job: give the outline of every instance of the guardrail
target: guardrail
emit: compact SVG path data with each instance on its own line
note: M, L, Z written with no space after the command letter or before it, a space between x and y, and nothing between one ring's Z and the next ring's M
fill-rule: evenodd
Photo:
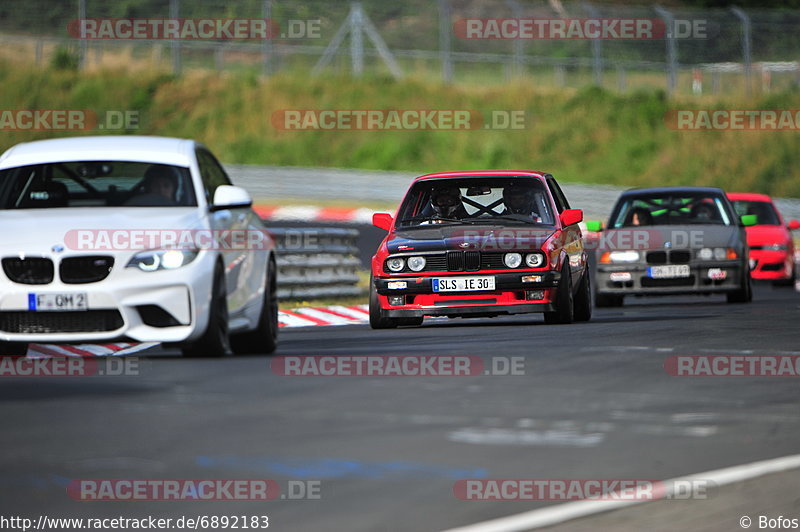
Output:
M333 228L283 228L267 227L276 240L278 275L278 299L312 299L332 297L360 296L362 291L356 284L360 281L358 274L361 264L357 256L358 250L356 242L360 232L355 229Z

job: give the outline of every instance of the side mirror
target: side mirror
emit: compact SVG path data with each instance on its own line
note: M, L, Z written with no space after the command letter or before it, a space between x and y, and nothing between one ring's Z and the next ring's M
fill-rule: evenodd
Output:
M232 208L252 207L252 199L247 190L241 187L229 185L221 185L216 188L213 199L213 204L209 206L210 211L217 211Z
M583 211L580 209L567 209L562 212L560 216L561 221L563 226L568 226L576 224L583 220Z
M373 213L372 224L377 227L385 230L390 231L394 221L392 216L387 213Z
M585 222L585 224L588 232L601 232L603 229L603 223L598 220L589 220Z
M757 225L758 221L757 215L749 214L751 215L745 215L741 216L741 220L742 224L746 227Z
M800 221L796 220L797 219L793 219L789 221L788 226L789 230L796 230L800 229Z

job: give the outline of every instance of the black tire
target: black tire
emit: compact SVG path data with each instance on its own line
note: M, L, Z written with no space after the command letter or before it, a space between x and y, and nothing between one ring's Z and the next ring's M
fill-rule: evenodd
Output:
M0 341L0 356L26 356L28 349L28 343L16 342L10 342Z
M248 354L252 353L263 354L273 354L277 347L277 339L279 327L278 322L278 309L276 263L271 261L268 269L269 271L265 280L265 289L264 300L256 330L231 336L231 346L234 354Z
M577 322L587 322L591 319L592 313L592 296L590 276L588 268L584 272L574 302L574 320Z
M595 293L595 306L599 308L604 308L619 307L623 306L624 302L624 295L605 294Z
M749 269L746 269L743 275L742 284L740 288L734 292L730 292L726 295L728 303L736 304L741 303L747 303L752 301L752 284Z
M395 328L400 325L399 320L390 318L381 317L380 313L381 309L378 299L378 295L372 277L370 279L369 317L370 325L372 329L386 329Z
M574 320L574 302L569 264L566 260L561 274L561 281L559 285L555 304L556 310L544 313L545 323L550 324L571 324Z
M202 336L195 341L185 345L181 348L184 357L217 357L228 356L232 354L228 329L227 294L222 266L218 264L215 268L208 322L206 329Z

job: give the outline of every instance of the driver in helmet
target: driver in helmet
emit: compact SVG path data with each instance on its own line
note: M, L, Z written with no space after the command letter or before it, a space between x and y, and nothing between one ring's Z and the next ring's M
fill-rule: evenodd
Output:
M434 188L431 193L431 205L434 213L434 217L431 223L443 223L436 218L451 219L461 219L469 216L463 205L461 193L459 188L454 186L446 186L444 187Z
M511 215L515 214L530 217L537 222L541 221L540 215L534 211L533 192L533 188L513 184L503 188L503 200L505 208L501 215Z

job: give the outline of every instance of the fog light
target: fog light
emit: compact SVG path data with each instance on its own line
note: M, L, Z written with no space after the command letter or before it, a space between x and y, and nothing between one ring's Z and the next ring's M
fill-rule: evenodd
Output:
M404 296L391 296L387 299L389 300L389 304L393 306L400 306L404 304Z
M407 282L405 281L391 281L387 283L387 288L390 289L406 289L407 287Z
M612 272L609 277L611 281L618 282L626 282L632 280L632 275L628 272Z
M521 281L524 283L534 282L537 283L542 282L542 276L540 275L527 275L521 277Z
M528 290L525 292L526 296L526 300L540 300L544 299L544 290Z

